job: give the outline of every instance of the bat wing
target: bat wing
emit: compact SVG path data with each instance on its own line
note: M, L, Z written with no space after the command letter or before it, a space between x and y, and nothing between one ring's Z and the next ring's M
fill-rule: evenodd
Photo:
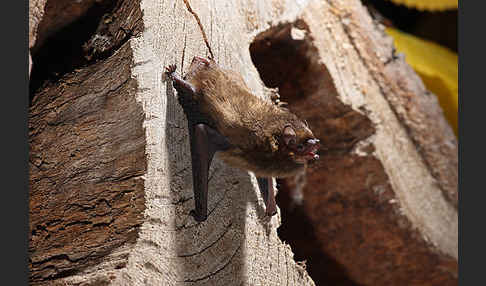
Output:
M191 152L192 171L193 179L193 187L195 203L195 210L191 211L191 215L199 222L207 220L207 208L208 186L208 172L215 152L229 149L231 145L226 138L214 129L203 123L196 123L190 120L189 121L189 129Z
M166 68L166 73L172 81L174 87L178 93L178 99L179 103L182 107L187 119L189 133L194 195L195 205L195 210L191 210L191 215L199 222L207 220L208 173L209 168L215 152L229 149L231 145L228 140L215 129L210 126L214 126L210 117L200 111L199 104L194 98L197 98L198 92L191 83L186 81L175 74L176 66L172 65Z

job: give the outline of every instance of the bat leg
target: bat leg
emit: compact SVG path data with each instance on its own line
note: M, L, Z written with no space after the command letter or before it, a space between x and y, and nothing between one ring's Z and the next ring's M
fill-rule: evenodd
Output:
M191 214L197 222L201 222L207 220L207 208L208 186L208 172L214 155L216 151L225 150L231 147L227 139L218 132L205 124L191 124L190 129L191 156L192 162L193 186L195 204L195 210L191 210Z
M265 203L266 208L265 212L267 216L272 216L276 214L277 213L275 197L273 184L272 182L272 178L257 178L257 179L259 186L260 191Z
M175 73L176 67L176 65L171 65L167 67L165 72L167 75L173 82L174 87L178 90L182 90L183 92L181 93L185 94L187 93L188 94L194 95L198 94L194 86L188 82L181 78Z

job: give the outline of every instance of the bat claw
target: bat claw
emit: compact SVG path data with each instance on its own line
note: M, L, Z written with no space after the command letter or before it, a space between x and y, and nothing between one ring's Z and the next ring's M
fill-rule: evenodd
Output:
M271 217L277 214L277 210L275 210L271 212L270 211L266 211L266 216Z
M275 92L276 93L272 93L271 98L271 100L275 102L275 101L280 100L280 96L279 94Z
M287 102L279 101L277 104L279 107L286 108L288 107L288 103Z
M165 73L171 78L172 78L172 74L176 71L176 67L177 68L175 64L171 65L169 65L169 66L164 69L166 69Z
M191 210L189 214L198 222L202 222L206 220L207 219L207 215L201 215L197 214L195 210Z

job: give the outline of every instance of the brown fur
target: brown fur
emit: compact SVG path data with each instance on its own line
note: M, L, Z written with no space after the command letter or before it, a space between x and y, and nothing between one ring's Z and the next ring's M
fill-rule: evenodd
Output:
M213 119L219 132L226 137L234 147L227 151L221 152L221 158L230 165L253 172L259 177L285 177L292 176L306 169L306 163L295 159L296 155L288 150L281 140L281 136L285 126L290 125L295 131L298 143L314 137L307 125L286 109L279 107L252 94L240 75L232 71L221 69L214 61L210 61L209 66L194 60L185 79L193 85L197 92L197 100L202 111Z

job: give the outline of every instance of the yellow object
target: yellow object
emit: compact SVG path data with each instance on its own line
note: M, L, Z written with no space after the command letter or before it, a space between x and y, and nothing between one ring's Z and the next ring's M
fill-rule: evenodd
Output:
M386 32L393 37L396 49L405 55L406 62L418 73L428 90L437 95L440 104L449 123L457 136L458 124L457 115L458 117L458 59L457 54L446 48L432 42L421 39L392 28L387 28Z
M417 9L421 11L440 11L452 9L458 9L458 0L389 0L392 2L403 5L409 8L413 8Z

